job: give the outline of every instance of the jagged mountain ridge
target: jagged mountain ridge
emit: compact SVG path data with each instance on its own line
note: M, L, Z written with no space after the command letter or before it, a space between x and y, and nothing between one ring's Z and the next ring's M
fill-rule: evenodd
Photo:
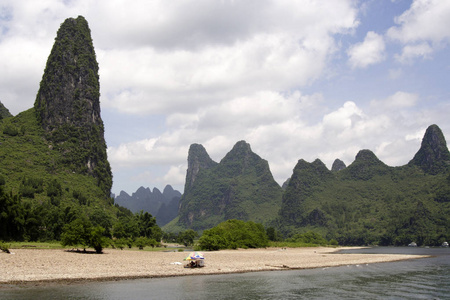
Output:
M357 154L354 162L344 169L334 172L330 171L318 160L311 163L300 160L294 169L293 174L284 194L279 220L285 233L296 231L315 230L331 238L337 239L341 244L350 244L359 245L375 243L385 245L405 245L414 240L421 245L437 245L450 238L450 164L449 153L444 136L436 125L431 125L424 136L421 147L411 162L402 167L390 167L382 162L369 150L362 150Z
M180 201L178 224L182 227L197 230L208 229L223 221L230 219L251 220L263 223L275 217L280 206L282 190L273 178L267 161L252 152L249 144L244 141L237 142L232 150L218 163L212 161L203 146L196 144L191 145L188 157L188 166L185 189L184 193Z
M159 226L162 226L174 219L178 212L178 204L182 194L178 191L173 189L171 185L166 185L162 193L159 189L155 188L151 192L150 188L139 187L131 196L124 191L121 191L119 195L115 197L115 203L128 209L135 213L137 213L142 210L151 214L156 217L157 222Z
M432 125L427 130L420 148L412 161L406 165L398 167L391 167L382 162L372 151L365 149L358 152L353 162L348 166L336 158L331 171L318 159L311 163L300 159L294 169L293 174L283 185L282 199L280 209L272 207L275 217L269 213L261 222L269 226L275 226L286 235L311 230L319 232L329 239L337 239L340 244L355 245L375 244L386 245L407 245L413 240L422 245L437 245L450 238L450 162L445 139L438 126ZM193 182L187 180L185 193L180 203L180 212L177 218L165 228L182 230L188 228L199 230L209 228L228 218L246 219L253 220L242 205L238 204L242 191L257 190L265 187L266 182L253 179L251 185L238 184L249 180L243 175L257 174L256 167L259 157L252 152L249 145L241 141L223 158L219 164L212 162L207 153L201 145L194 145L188 156L188 160L194 157L196 164L189 160L187 165L195 167L195 175L189 167L187 171L187 178L194 178ZM251 210L262 209L262 204L255 204Z

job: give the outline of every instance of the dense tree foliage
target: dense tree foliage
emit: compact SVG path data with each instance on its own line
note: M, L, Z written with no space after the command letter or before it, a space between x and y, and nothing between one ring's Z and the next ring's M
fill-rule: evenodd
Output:
M188 246L192 246L194 243L194 239L198 237L198 233L195 231L191 229L189 229L185 231L179 233L176 240L177 240L178 243L182 244L187 247Z
M260 224L255 223L251 221L244 221L232 219L221 223L215 227L204 231L198 242L199 249L210 250L228 249L247 248L258 248L267 247L269 243L264 227Z
M309 164L301 160L294 170L294 174L284 195L281 216L278 223L285 236L300 229L318 231L324 234L327 239L335 239L342 245L366 245L370 244L387 245L407 245L413 241L420 245L439 245L450 238L450 204L449 173L427 174L421 169L413 165L392 168L381 163L371 154L366 152L349 167L338 172L331 172L316 162Z

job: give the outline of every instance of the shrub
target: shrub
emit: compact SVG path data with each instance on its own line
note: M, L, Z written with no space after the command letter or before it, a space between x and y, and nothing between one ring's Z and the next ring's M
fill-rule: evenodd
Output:
M127 244L127 243L126 239L122 238L120 238L115 240L114 241L114 245L115 247L121 249L119 250L123 250Z
M211 229L205 230L202 236L199 240L199 245L200 249L211 250L245 248L258 248L267 247L269 244L268 239L264 227L260 224L255 223L251 221L246 222L234 219L223 222Z
M0 241L0 250L6 253L10 253L9 248L9 246L5 243Z
M11 125L6 125L3 130L3 133L8 135L11 136L17 136L19 133L16 127L15 127Z
M144 237L140 237L136 239L135 244L140 250L143 250L145 246L149 245L149 241L148 238Z

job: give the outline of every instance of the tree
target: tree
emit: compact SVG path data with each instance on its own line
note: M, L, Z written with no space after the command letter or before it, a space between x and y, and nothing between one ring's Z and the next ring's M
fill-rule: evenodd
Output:
M109 239L104 236L103 235L105 231L104 227L99 226L95 226L90 229L90 233L88 245L94 248L97 254L98 253L99 254L103 252L103 248L108 246L109 244Z
M207 250L231 249L242 248L256 248L267 247L269 242L264 227L260 224L255 223L251 221L246 222L232 219L233 220L228 220L219 224L215 227L204 231L202 236L199 240L199 248Z
M191 229L189 229L187 230L179 233L177 240L178 243L180 243L184 244L185 247L193 245L194 241L195 238L198 237L198 233L195 231Z
M136 214L139 231L140 236L150 238L152 238L158 241L161 241L162 233L160 227L156 224L156 220L150 213L146 212L145 213L141 210L138 214Z
M3 185L0 185L0 240L22 240L24 235L25 227L25 215L23 206L19 195L12 195L12 193L5 193L4 190Z
M86 247L91 247L95 249L96 253L102 253L103 248L109 245L109 239L103 235L105 231L104 227L98 226L93 226L91 222L85 217L80 217L71 222L63 227L63 232L61 235L61 244L64 246L83 246L85 253L86 251Z
M63 233L61 235L61 243L63 247L69 246L78 247L79 245L83 246L84 250L89 244L90 229L92 225L86 218L78 218L68 224L64 225L63 229Z

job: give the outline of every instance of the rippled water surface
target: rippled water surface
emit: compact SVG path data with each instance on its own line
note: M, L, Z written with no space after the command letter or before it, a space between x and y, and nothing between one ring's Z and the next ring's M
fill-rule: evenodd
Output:
M4 286L0 288L0 299L303 299L343 299L450 299L450 248L398 248L380 247L368 249L348 251L344 252L371 253L426 254L433 255L433 258L419 259L399 262L363 265L352 265L340 267L290 271L278 271L238 274L198 276L190 276L170 278L124 280L111 282L100 282L39 286Z

